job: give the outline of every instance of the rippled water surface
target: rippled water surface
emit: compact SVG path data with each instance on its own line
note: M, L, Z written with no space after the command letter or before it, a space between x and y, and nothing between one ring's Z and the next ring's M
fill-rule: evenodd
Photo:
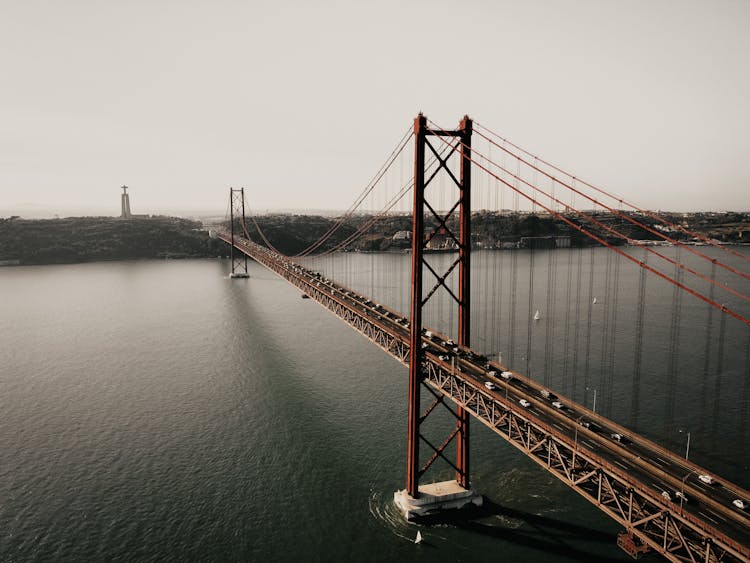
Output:
M301 300L295 288L252 263L249 280L229 280L226 261L163 261L4 268L0 276L0 561L54 560L349 561L526 561L629 560L613 543L618 526L482 426L475 423L472 446L473 483L491 501L491 513L468 523L421 528L425 543L412 544L417 527L403 523L391 504L393 491L403 487L406 426L406 369L311 300ZM704 443L695 454L721 465L717 469L741 478L747 468L729 461Z

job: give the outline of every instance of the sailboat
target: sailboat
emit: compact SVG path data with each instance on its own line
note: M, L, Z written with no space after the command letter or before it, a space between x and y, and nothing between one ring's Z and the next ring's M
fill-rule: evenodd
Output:
M416 537L414 541L415 544L418 544L422 542L422 537L420 531L417 531Z
M592 303L592 304L596 304L597 303L597 299L598 298L594 297Z
M537 309L533 317L533 320L536 321L540 320L541 316L540 315L539 309L538 311Z

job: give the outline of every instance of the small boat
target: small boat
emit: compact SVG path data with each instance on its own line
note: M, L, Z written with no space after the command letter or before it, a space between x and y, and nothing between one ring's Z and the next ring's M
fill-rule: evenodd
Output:
M414 541L415 544L418 544L422 542L422 537L420 531L417 531L416 537Z
M597 304L597 299L598 298L594 297L592 303L593 304Z
M541 316L540 315L539 309L538 311L537 309L533 317L533 320L536 321L540 320Z
M309 295L308 295L304 293L301 296L302 299L309 299Z

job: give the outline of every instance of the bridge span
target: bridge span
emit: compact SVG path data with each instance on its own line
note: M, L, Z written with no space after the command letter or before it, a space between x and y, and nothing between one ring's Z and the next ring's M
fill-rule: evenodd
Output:
M429 410L446 399L468 412L625 528L618 538L618 544L635 558L652 549L671 561L750 561L750 515L732 505L734 499L750 499L749 492L614 422L564 397L559 397L549 389L467 348L456 346L448 337L428 329L422 333L423 364L421 372L434 400ZM410 322L398 313L304 267L291 259L243 238L219 232L219 238L280 276L325 307L404 365L409 365ZM423 440L433 454L421 469L422 474L439 456L453 465L442 453L443 447Z

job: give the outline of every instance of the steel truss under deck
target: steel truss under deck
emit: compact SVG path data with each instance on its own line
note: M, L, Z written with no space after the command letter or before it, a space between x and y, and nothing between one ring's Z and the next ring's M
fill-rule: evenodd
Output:
M750 549L736 542L690 513L680 511L678 506L662 498L655 490L604 459L576 440L539 420L527 410L519 410L512 402L493 395L479 383L433 357L425 356L422 365L423 380L433 388L435 396L449 399L472 415L624 527L625 531L618 537L618 544L636 558L650 549L656 551L668 560L678 562L750 562ZM403 364L409 366L409 327L372 317L364 307L360 308L336 295L326 286L319 285L314 273L301 267L289 259L247 240L234 238L235 247L307 294ZM590 430L580 427L580 436L595 437ZM231 245L230 234L218 234L220 238ZM524 380L530 385L540 386L531 380ZM431 446L436 453L439 448Z

